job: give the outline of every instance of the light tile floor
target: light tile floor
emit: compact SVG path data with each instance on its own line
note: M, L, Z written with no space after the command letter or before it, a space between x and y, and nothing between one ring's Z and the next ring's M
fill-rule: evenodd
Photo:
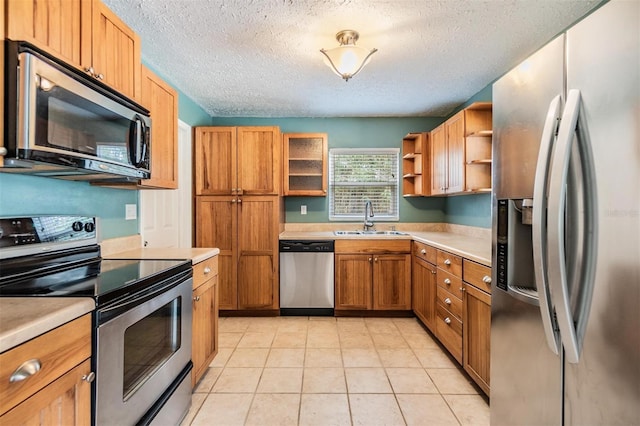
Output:
M181 425L406 425L489 425L489 408L486 400L453 360L439 346L414 318L274 317L270 318L222 317L219 324L219 352L192 395L192 407Z

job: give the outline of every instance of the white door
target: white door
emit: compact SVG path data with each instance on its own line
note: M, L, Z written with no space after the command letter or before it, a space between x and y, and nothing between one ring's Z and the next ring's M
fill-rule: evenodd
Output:
M178 135L178 190L140 190L141 232L143 243L146 247L166 248L175 247L191 247L192 224L191 213L191 168L191 127L179 120Z

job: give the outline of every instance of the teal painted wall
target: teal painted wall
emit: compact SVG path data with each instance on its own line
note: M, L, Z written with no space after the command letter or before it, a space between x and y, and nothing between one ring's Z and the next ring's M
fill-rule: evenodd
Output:
M327 133L329 148L352 148L356 147L375 148L401 148L402 139L408 132L418 132L431 130L443 121L443 117L367 118L219 118L213 117L213 124L223 126L245 126L278 125L283 133L302 132L314 132ZM417 198L405 199L400 197L400 222L442 222L446 219L445 198ZM285 197L286 222L322 223L328 221L328 197ZM300 215L300 205L307 205L307 215Z
M4 173L0 173L0 216L13 216L44 214L75 214L99 217L101 230L103 239L132 235L138 233L138 220L125 220L125 204L138 204L138 191L115 189L93 186L85 182L68 181L44 177L24 176Z

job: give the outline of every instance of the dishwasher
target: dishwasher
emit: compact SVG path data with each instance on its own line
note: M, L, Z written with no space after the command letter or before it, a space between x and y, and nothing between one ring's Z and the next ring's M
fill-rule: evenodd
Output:
M283 240L279 242L280 270L280 315L315 315L334 316L334 240L319 241L293 240Z

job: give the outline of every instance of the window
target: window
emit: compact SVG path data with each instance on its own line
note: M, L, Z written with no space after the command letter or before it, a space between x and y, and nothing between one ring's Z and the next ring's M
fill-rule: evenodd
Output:
M391 148L387 149L331 149L329 153L329 220L363 220L365 203L368 199L372 202L374 214L374 221L394 221L399 219L399 149Z

